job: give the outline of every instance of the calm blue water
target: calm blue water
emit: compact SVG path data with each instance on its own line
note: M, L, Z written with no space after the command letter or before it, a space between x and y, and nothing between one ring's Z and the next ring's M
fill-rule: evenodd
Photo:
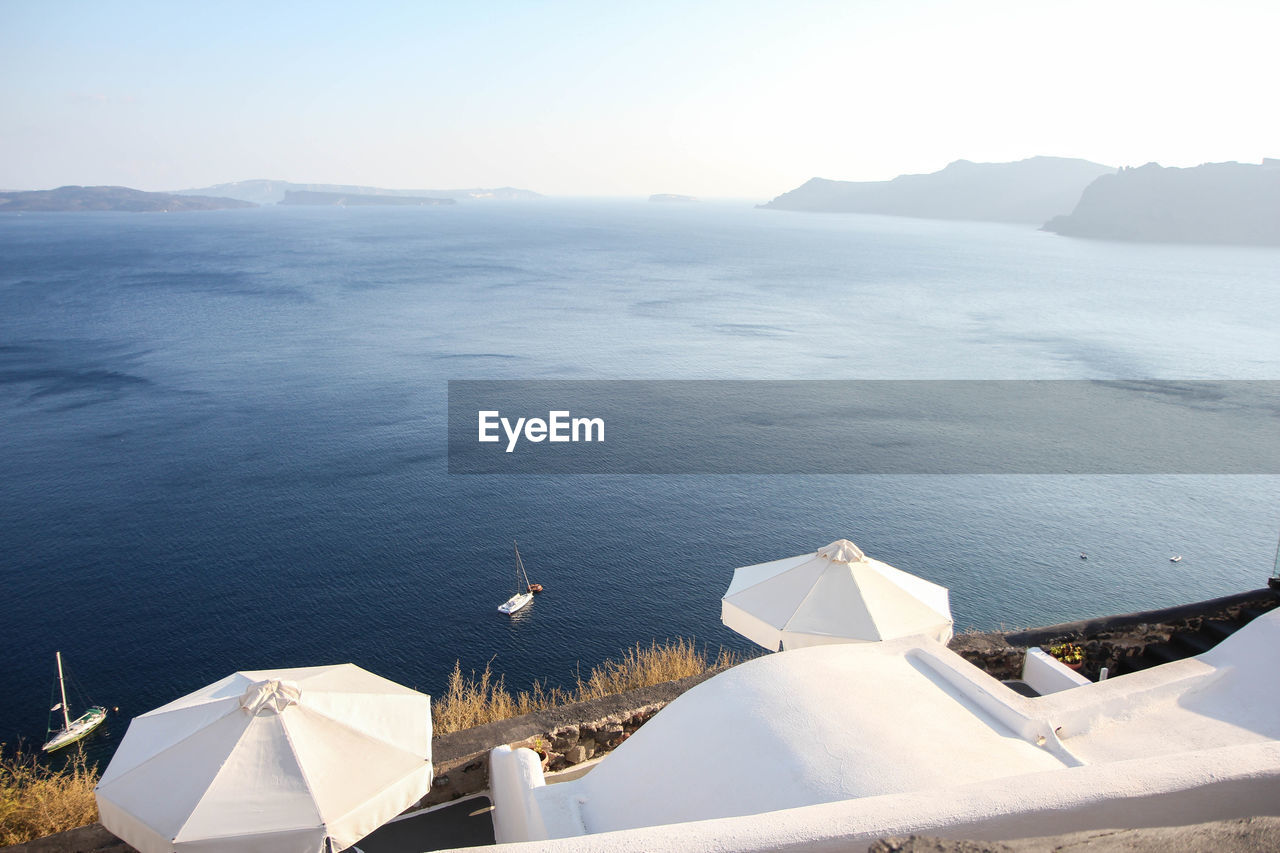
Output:
M94 749L104 759L132 717L235 670L352 661L395 680L437 693L454 663L506 672L510 686L571 682L574 674L634 643L687 635L713 646L748 647L718 624L719 601L734 567L811 550L845 535L876 556L949 586L959 626L1029 625L1182 602L1261 586L1270 570L1280 521L1280 477L748 477L449 477L445 472L445 381L464 378L1280 378L1280 251L1231 248L1136 246L1075 241L1012 226L766 212L745 206L549 201L403 209L269 209L172 215L74 214L0 217L0 644L8 659L0 677L0 741L41 740L56 648L93 701L121 707ZM515 620L493 610L510 593L513 538L547 592Z

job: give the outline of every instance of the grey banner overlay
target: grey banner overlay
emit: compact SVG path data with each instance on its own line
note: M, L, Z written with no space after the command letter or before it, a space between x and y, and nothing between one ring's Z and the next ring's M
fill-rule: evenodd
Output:
M452 380L448 388L449 473L456 474L1280 474L1280 381L1021 381L845 380L821 381L676 380ZM534 441L522 429L513 447L498 417L514 428L521 418L546 420L558 410L560 438L571 438L571 419L580 419L577 440ZM492 442L479 442L481 411L499 412L490 418ZM587 419L603 421L603 442L594 426Z

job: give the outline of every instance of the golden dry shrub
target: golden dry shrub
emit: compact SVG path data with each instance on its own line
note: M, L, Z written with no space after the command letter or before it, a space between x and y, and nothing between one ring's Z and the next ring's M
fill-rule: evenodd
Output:
M661 643L653 642L646 648L639 643L624 652L619 660L609 660L593 668L585 679L579 674L575 689L547 688L536 680L530 689L513 694L506 690L504 676L494 676L489 663L479 675L473 670L469 676L463 674L460 661L456 662L443 694L432 698L433 729L437 735L575 702L598 698L728 667L738 662L738 657L722 649L712 658L691 640L681 638Z
M0 757L0 847L25 843L38 838L93 823L99 818L93 792L99 776L96 766L88 764L82 748L67 756L61 769L42 765L35 754L25 754L20 747L12 756Z

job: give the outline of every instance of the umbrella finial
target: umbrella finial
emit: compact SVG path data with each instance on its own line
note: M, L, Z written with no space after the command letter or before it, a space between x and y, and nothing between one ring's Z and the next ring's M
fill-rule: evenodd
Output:
M861 562L866 559L864 554L852 541L845 539L838 539L818 551L817 555L834 562L845 563Z
M264 714L280 714L289 706L297 703L301 695L301 688L296 682L280 679L269 679L254 683L241 695L240 706L245 712L252 716Z

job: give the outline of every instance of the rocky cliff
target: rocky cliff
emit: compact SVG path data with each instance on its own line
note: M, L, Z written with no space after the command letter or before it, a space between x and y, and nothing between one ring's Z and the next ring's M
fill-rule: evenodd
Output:
M1054 217L1044 225L1044 230L1070 236L1126 241L1231 244L1280 246L1280 161L1267 159L1261 165L1234 163L1205 164L1194 168L1165 168L1153 163L1100 177L1087 187L1071 214Z
M924 218L1040 223L1053 216L1072 210L1084 189L1097 177L1115 171L1110 167L1079 159L1048 157L1035 157L1011 163L975 163L959 159L935 174L903 175L886 182L850 182L813 178L805 184L764 204L762 208L800 211L869 213Z

